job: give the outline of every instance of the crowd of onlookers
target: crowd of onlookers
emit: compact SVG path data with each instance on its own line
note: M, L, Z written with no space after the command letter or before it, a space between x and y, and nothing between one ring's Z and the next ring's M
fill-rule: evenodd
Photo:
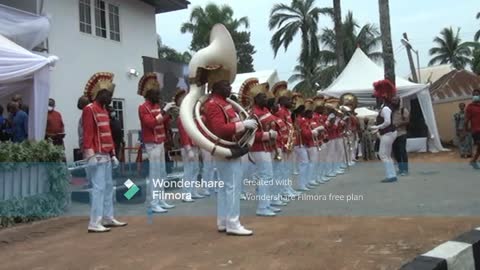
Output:
M4 107L0 105L0 141L22 142L28 138L28 107L22 101L22 97L19 95L15 95L7 105L6 111L8 116L4 117Z

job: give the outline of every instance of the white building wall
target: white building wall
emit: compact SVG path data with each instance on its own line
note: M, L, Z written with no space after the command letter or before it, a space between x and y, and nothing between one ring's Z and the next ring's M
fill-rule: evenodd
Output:
M63 116L65 124L66 136L65 140L67 157L69 161L73 160L73 149L78 147L77 125L81 112L77 108L77 100L83 93L85 85L92 74L96 72L107 71L115 74L114 82L116 86L114 98L125 98L124 119L125 130L140 129L137 110L143 98L136 94L139 78L127 76L127 72L130 68L134 68L142 74L143 70L142 56L157 57L155 19L155 8L138 0L115 0L110 2L119 6L120 20L121 41L119 42L95 36L95 28L92 29L93 34L86 34L79 31L79 13L78 0L46 0L45 5L45 10L52 20L52 25L49 37L49 53L57 56L61 59L51 73L51 97L56 100L57 109Z

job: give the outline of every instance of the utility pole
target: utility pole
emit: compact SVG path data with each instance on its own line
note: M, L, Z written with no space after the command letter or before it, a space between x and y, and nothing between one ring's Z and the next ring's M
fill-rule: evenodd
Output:
M416 83L420 83L418 78L417 73L411 51L412 49L411 45L408 42L409 41L408 38L407 33L403 33L403 36L407 43L403 44L405 45L409 61L412 77L412 78ZM420 74L420 71L419 72Z

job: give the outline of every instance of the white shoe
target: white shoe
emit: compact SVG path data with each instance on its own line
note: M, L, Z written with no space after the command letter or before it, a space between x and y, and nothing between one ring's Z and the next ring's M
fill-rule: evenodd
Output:
M247 199L246 195L242 193L240 196L240 199L243 200L247 200Z
M318 180L315 182L319 185L325 184L326 183L322 180Z
M302 191L309 191L310 189L306 187L301 187L297 190Z
M318 186L319 184L315 181L310 181L308 184L312 186Z
M197 193L193 193L191 196L192 199L201 199L206 197Z
M175 205L171 205L167 203L164 201L160 201L159 204L162 208L167 209L171 209L175 207Z
M268 217L272 217L276 216L275 212L274 212L271 210L267 208L265 209L261 209L256 211L256 215L261 216Z
M182 201L186 203L190 203L195 202L195 200L191 198L188 198L188 197L182 200Z
M152 212L157 213L164 213L168 212L167 210L158 205L153 206L151 208Z
M95 224L97 225L89 225L88 228L88 232L91 233L98 233L109 232L110 230L110 228L107 228L100 224Z
M110 219L104 219L104 221L102 223L103 226L106 227L122 227L127 226L128 223L119 221L114 218Z
M200 195L206 197L212 196L211 195L211 194L208 190L204 190Z
M346 172L342 169L340 171L339 169L336 173L338 174L336 175L342 175Z
M275 201L272 201L271 204L273 206L286 206L287 204L279 200Z
M242 226L239 226L239 227L231 229L229 228L226 229L227 235L244 236L249 236L253 235L253 231L247 229Z
M281 212L282 210L282 209L276 207L270 206L267 208L275 213Z
M222 233L227 231L226 228L226 226L222 225L217 225L217 228L218 232L222 232Z

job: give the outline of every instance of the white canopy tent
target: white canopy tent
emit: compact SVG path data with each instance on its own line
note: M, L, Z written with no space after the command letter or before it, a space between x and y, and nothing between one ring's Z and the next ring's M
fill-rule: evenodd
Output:
M238 93L240 89L240 88L245 81L250 78L257 78L259 81L259 83L263 83L268 82L271 88L276 82L280 81L276 70L263 70L265 71L260 71L249 73L237 74L235 80L231 86L232 86L232 93Z
M384 70L367 57L361 49L357 48L349 63L338 77L328 88L323 91L319 91L320 94L339 98L343 93L352 93L357 96L360 104L365 105L375 105L376 101L373 95L373 82L384 79ZM426 124L429 130L430 138L428 141L430 151L435 152L447 150L441 144L433 110L430 94L427 85L413 83L403 78L396 77L397 95L402 98L410 98L416 95L420 104Z
M29 105L29 139L36 140L43 140L45 133L48 103L50 89L49 82L49 67L59 59L55 56L45 57L33 53L9 40L0 34L0 101L4 103L8 102L7 98L15 93L21 93L24 103Z

